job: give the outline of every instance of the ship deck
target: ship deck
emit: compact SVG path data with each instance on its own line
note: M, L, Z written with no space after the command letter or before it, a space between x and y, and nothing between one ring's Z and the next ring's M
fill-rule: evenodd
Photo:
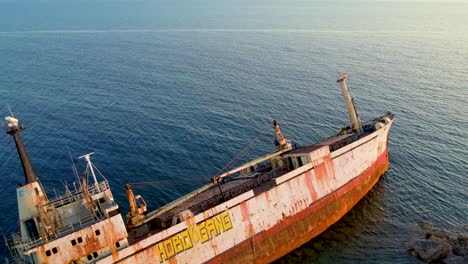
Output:
M208 189L183 202L159 215L156 217L158 224L157 226L170 226L180 222L178 215L181 211L190 210L195 215L211 208L250 190L254 189L258 192L264 191L274 186L274 182L272 180L288 172L290 170L286 166L281 167L264 172L256 172L245 175L241 175L227 179L218 185L214 184Z
M267 191L275 186L274 179L294 169L290 164L273 169L270 163L253 172L246 174L235 174L223 179L217 184L209 184L175 201L175 203L167 205L147 215L149 219L149 231L146 235L151 235L181 222L179 214L185 210L189 210L195 215L199 214L224 202L251 190L258 194ZM291 154L308 153L324 146L329 146L332 152L374 132L374 125L390 114L387 114L364 123L364 133L359 135L351 131L351 127L345 127L337 134L323 140L319 143L281 153L281 156ZM128 241L131 243L140 240L140 238L131 236Z

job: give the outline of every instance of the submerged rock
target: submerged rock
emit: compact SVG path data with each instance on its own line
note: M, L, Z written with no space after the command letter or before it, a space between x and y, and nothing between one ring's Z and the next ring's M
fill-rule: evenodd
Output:
M464 264L468 263L468 257L465 257L454 255L448 257L443 259L442 262L442 263L447 264Z
M433 228L430 234L432 236L434 236L440 238L444 238L448 239L449 237L449 236L446 230L437 228Z
M452 247L448 242L441 239L437 240L433 239L414 239L411 244L412 249L416 254L419 257L426 262L430 262L435 260L439 260L446 257L452 253Z
M419 224L419 228L424 231L421 238L413 238L406 244L408 251L411 255L415 256L426 262L449 263L468 263L468 236L463 229L462 234L455 237L450 235L446 230L434 227L431 223L425 223L423 224Z
M453 252L455 255L468 257L468 236L465 236L461 235L456 238L450 238L450 242L453 247Z

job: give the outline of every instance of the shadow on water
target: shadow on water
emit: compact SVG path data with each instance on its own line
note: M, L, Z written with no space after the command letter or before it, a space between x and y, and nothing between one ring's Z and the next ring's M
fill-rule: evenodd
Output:
M354 252L348 252L350 247L347 245L356 244L360 240L368 241L370 233L373 233L372 240L379 240L378 230L384 218L384 213L383 206L386 189L384 183L388 174L387 171L365 197L354 206L346 215L320 235L276 261L274 263L278 264L289 263L327 263L345 260L340 256L352 256L354 261L366 261L367 257L354 249Z

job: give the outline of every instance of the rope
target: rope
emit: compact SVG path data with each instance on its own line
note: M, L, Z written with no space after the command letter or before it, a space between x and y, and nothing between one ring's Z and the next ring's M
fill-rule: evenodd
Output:
M267 125L254 139L250 140L246 146L232 159L215 175L218 175L222 173L227 170L227 168L244 156L257 142L259 138L266 134L269 129L270 125ZM168 183L174 183L174 181L177 181L179 183L185 183L190 184L193 182L187 181L188 182L178 180L163 180L159 181L152 181L140 182L128 183L130 186L140 188L145 186L146 185L154 185Z
M227 168L237 161L245 155L247 151L249 151L251 147L253 147L261 136L265 135L265 134L269 129L270 125L267 125L263 130L262 132L258 134L255 138L248 142L248 143L245 148L241 150L237 156L236 156L223 167L216 175L219 175L227 170Z

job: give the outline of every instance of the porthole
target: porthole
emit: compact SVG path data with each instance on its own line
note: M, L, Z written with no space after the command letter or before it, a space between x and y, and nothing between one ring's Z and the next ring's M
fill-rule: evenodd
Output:
M82 243L83 242L82 237L78 237L77 239L78 243Z
M73 245L74 247L77 243L75 239L71 240L72 247Z
M96 237L97 236L101 235L100 234L100 230L98 229L99 230L95 230Z

